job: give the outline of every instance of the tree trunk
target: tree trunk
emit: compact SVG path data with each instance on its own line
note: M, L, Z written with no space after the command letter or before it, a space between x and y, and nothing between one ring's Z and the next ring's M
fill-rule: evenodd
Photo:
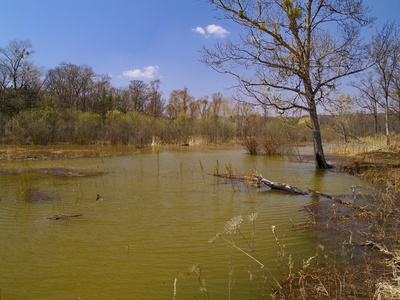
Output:
M389 123L389 96L387 92L385 96L386 104L385 113L386 121L385 119L386 135L386 141L388 147L390 144L390 140Z
M326 161L323 149L322 142L317 112L316 108L315 103L311 103L309 111L310 115L311 122L312 128L313 143L314 149L314 156L315 160L316 168L321 169L327 169L331 167Z
M374 124L375 128L375 133L377 136L378 132L378 115L377 106L377 102L375 99L373 109Z

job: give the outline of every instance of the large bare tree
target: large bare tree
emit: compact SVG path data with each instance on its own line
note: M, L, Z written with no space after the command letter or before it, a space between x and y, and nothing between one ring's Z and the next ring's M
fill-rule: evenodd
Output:
M149 96L150 91L149 87L144 81L138 80L132 80L129 84L128 89L130 97L131 102L130 105L130 110L136 111L142 113L146 112L146 108Z
M316 168L328 168L323 149L317 111L317 107L325 101L325 96L338 85L340 79L364 70L370 66L360 32L361 28L372 23L373 19L368 17L368 11L362 0L209 0L209 2L223 12L223 17L232 20L241 26L243 32L239 39L222 44L217 44L213 50L205 49L203 58L204 62L220 72L230 74L238 78L243 96L252 96L262 104L272 106L281 111L292 109L302 109L310 114L314 148Z
M46 81L48 90L53 96L60 107L64 109L66 108L79 109L85 111L87 111L88 97L94 84L93 80L95 77L95 73L91 67L84 65L79 66L74 64L62 62L59 66L48 71Z

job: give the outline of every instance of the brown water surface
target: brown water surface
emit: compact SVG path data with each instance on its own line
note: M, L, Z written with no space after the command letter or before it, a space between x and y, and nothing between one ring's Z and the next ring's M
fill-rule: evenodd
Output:
M307 196L295 196L275 191L251 189L235 184L221 184L221 180L206 173L214 173L217 159L222 173L225 164L231 164L234 171L243 175L255 167L266 179L289 183L304 189L308 188L334 194L350 192L355 180L342 173L315 171L313 163L296 163L280 157L249 156L241 148L163 147L143 150L132 155L103 158L81 158L65 160L0 162L0 170L23 170L28 172L0 173L0 289L5 299L174 299L174 281L176 277L176 299L202 298L197 278L188 271L193 264L199 264L211 299L228 299L229 265L234 264L232 299L258 298L258 283L249 280L249 273L268 275L245 256L228 248L220 241L209 245L208 240L223 229L227 221L236 216L258 213L255 228L255 247L261 259L279 279L279 272L276 264L278 248L271 230L272 225L276 226L286 253L292 253L296 260L301 261L314 254L317 242L292 230L292 224L307 222L307 214L300 210L313 200ZM76 173L89 172L95 176L61 176L31 171L46 168L64 168ZM26 201L26 193L31 190L46 194L37 201ZM251 225L245 220L240 227L251 241ZM234 238L238 245L247 247L240 238ZM55 215L78 217L50 219Z

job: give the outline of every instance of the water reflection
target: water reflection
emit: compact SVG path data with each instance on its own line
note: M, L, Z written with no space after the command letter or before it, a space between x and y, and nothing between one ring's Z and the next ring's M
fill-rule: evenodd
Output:
M208 240L223 229L226 222L235 216L258 213L255 229L255 245L263 262L278 276L276 243L270 228L275 225L288 253L294 253L299 260L315 253L315 245L308 238L293 231L290 224L307 222L307 217L301 209L312 201L311 197L289 195L271 190L252 190L236 184L222 184L221 180L213 176L217 159L221 170L230 163L234 172L244 174L254 168L269 180L290 183L303 189L311 188L330 193L342 193L353 185L350 178L342 174L331 172L322 174L316 173L312 164L294 162L278 157L249 156L241 149L174 147L144 149L134 154L116 157L45 161L15 162L0 165L3 170L32 170L42 168L65 168L75 171L103 172L103 175L84 177L53 176L49 174L27 173L0 176L0 275L0 287L5 299L158 299L173 298L173 282L177 277L177 299L188 299L201 296L197 279L188 270L194 264L200 265L212 299L227 298L229 265L234 264L234 285L231 299L247 298L250 292L257 293L257 284L249 281L249 271L260 272L259 266L220 243L209 244ZM33 187L50 196L53 201L25 202L23 191ZM83 214L77 218L49 220L57 212L71 215ZM250 224L243 222L242 230L248 237L252 230ZM102 198L96 202L98 193Z

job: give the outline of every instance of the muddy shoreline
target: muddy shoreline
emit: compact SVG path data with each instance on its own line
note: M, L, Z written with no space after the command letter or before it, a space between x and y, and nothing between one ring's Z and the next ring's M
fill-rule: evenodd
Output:
M0 148L0 162L13 161L30 160L46 160L65 159L100 157L106 157L119 155L124 153L122 151L116 152L106 148L98 147L90 149L68 149L67 147L64 149L59 147L53 148L41 148L19 147L9 147L7 148Z

